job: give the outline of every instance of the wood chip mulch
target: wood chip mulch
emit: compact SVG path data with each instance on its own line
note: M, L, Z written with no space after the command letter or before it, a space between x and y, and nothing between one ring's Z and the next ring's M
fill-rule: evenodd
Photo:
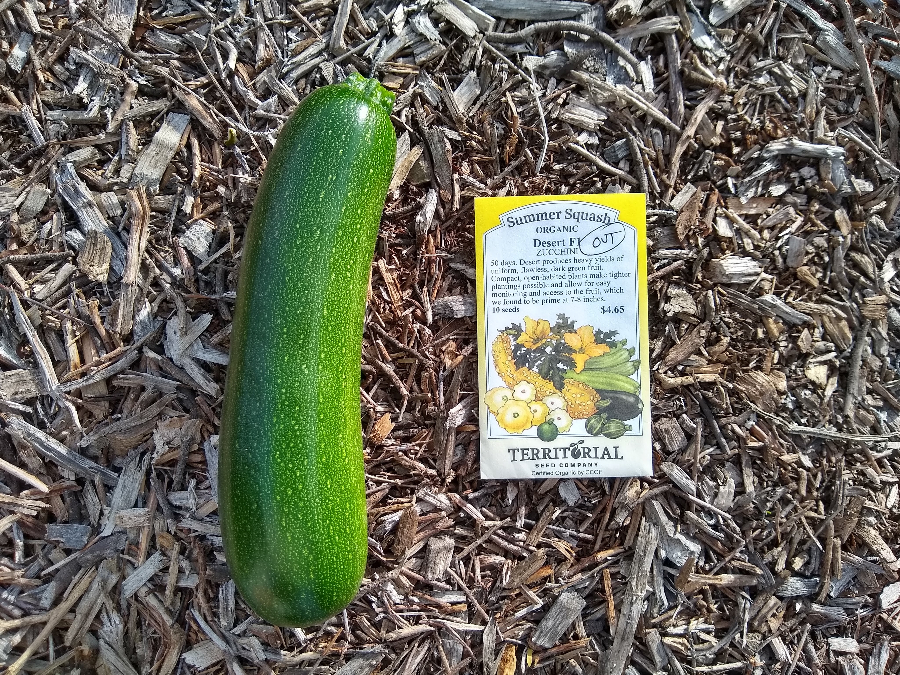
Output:
M900 8L895 0L422 0L94 1L0 0L0 303L0 661L13 673L430 673L746 673L878 675L900 669L900 461L900 187ZM273 628L252 614L235 591L222 552L216 500L218 422L244 228L267 156L282 123L306 94L353 71L375 76L397 94L398 157L373 266L361 372L370 532L369 566L358 599L326 625L305 630ZM473 197L623 191L648 193L655 477L643 479L484 482L479 479L474 301Z

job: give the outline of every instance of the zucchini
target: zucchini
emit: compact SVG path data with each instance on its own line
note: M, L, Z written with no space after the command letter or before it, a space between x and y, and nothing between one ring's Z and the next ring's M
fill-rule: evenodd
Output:
M637 417L642 414L643 402L639 395L617 390L597 390L604 405L598 404L598 413L605 413L609 418L627 421Z
M275 625L299 627L320 623L340 611L356 594L367 563L367 522L359 392L362 331L370 267L396 151L396 138L389 115L395 97L374 81L353 74L342 83L321 88L309 95L285 124L268 161L245 236L221 422L218 492L220 521L227 562L241 596L258 615Z
M573 379L584 383L596 390L607 390L624 391L635 395L639 394L640 386L636 380L626 376L600 370L583 370L577 374L573 369L565 372L564 378Z
M611 350L601 355L587 359L584 365L584 370L603 370L614 367L627 362L634 356L635 350L634 348L627 349L617 346Z

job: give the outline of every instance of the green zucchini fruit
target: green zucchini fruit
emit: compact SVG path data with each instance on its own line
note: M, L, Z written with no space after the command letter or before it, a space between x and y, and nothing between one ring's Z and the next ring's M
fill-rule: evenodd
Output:
M632 375L640 369L640 359L635 359L622 363L601 369L596 372L611 373L625 376L627 377Z
M637 395L640 390L640 386L638 382L632 378L614 373L601 370L583 370L577 374L573 369L565 372L564 378L573 379L584 383L596 390L607 390L622 391Z
M604 405L597 404L597 413L605 413L609 418L627 421L637 417L642 414L643 402L640 396L623 391L613 390L597 390Z
M367 522L359 392L362 331L370 267L396 151L396 137L389 115L395 96L375 82L353 74L342 83L321 88L309 95L285 124L268 161L245 236L221 423L218 492L220 521L227 562L241 596L258 615L275 625L299 627L320 623L340 611L357 594L367 558Z
M627 362L634 356L635 348L626 349L623 347L616 346L610 351L598 356L587 359L584 365L584 370L604 370Z

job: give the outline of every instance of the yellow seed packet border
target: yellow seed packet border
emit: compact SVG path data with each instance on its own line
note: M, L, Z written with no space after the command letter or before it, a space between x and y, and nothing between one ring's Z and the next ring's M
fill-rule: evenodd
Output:
M645 194L618 194L475 198L477 317L479 368L480 475L485 479L578 478L652 475Z

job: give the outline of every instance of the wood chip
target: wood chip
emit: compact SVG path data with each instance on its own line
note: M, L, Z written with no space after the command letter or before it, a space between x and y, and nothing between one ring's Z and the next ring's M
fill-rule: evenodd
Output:
M103 282L108 278L112 254L112 245L110 239L99 230L92 230L87 232L84 243L77 259L78 269L92 281Z
M632 648L632 642L642 608L651 564L656 551L658 532L657 527L644 520L641 525L625 595L617 618L613 644L607 655L607 669L613 675L621 675L626 668L628 656Z
M426 558L425 578L431 581L438 581L443 580L446 576L453 556L454 542L451 537L431 537L428 542Z
M561 593L538 625L531 637L531 643L538 647L548 648L554 646L577 618L581 615L582 609L586 606L586 601L574 592L567 591Z
M148 193L154 193L158 191L164 173L182 142L189 125L190 119L187 115L175 113L169 113L166 117L164 122L154 136L150 144L143 150L138 159L130 180L129 187L144 186Z

